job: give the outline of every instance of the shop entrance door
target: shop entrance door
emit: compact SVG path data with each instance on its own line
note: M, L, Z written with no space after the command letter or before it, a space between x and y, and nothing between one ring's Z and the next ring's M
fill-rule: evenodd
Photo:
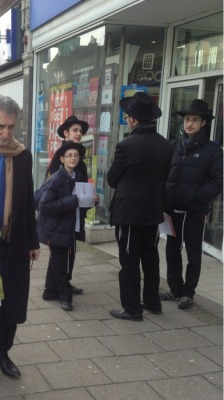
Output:
M205 226L205 232L204 237L203 250L222 261L223 235L223 197L224 196L220 195L212 202L207 224ZM215 118L213 122L211 136L211 140L212 140L218 143L223 147L223 82L221 79L216 82L215 94L214 99L213 114Z
M183 122L183 118L177 115L176 111L186 109L193 99L199 98L203 98L205 86L205 83L203 79L196 80L179 82L169 84L168 89L168 96L166 104L171 105L165 109L163 114L169 113L169 115L164 115L164 120L167 121L167 125L165 128L165 132L168 132L167 138L171 141L172 140L179 138L182 132Z

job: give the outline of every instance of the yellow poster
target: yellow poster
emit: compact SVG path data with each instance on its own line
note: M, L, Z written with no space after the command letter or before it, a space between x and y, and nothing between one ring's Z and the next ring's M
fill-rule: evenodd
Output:
M92 183L93 183L96 188L97 169L97 156L93 156L92 159L92 166L91 170L92 172L92 176L87 180ZM87 215L85 220L86 220L87 223L94 224L94 222L96 219L96 209L95 207L87 211Z

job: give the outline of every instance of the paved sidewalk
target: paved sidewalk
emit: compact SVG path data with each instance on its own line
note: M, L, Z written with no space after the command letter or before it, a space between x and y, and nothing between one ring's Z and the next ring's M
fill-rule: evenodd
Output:
M210 301L210 287L196 295L193 309L185 311L178 310L176 302L171 301L163 302L163 312L160 316L144 312L144 322L124 321L112 318L108 311L112 309L120 309L118 278L119 264L116 254L116 244L112 244L114 254L109 254L105 246L93 246L79 243L73 280L76 285L84 289L85 294L73 297L74 309L71 313L63 311L58 301L42 301L42 295L48 257L48 248L42 247L40 260L34 264L31 274L31 287L27 323L18 327L15 345L9 354L22 372L21 380L14 381L0 373L0 399L15 400L217 400L223 399L222 386L223 371L222 366L222 345L223 341L222 326L222 307L219 297L214 301ZM215 275L221 285L222 281L221 263L205 258L209 269L209 260L221 268L215 268L216 273L210 274L210 280ZM163 252L164 241L160 242L161 270L165 271L165 264ZM165 278L161 277L161 288L167 288Z

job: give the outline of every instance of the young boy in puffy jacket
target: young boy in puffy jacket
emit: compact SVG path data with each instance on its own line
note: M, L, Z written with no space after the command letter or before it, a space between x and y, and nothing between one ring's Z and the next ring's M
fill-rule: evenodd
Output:
M54 173L51 177L50 183L41 198L39 207L38 218L38 232L40 242L48 245L50 249L50 261L48 267L43 298L47 300L60 298L62 310L72 311L72 288L67 278L69 271L69 254L74 246L76 236L80 236L84 238L84 214L80 212L79 201L73 190L77 181L80 181L77 167L79 163L83 158L85 153L85 147L79 143L68 141L57 150L57 155L60 159L61 165L58 171ZM97 205L98 200L98 196L94 194L94 200Z

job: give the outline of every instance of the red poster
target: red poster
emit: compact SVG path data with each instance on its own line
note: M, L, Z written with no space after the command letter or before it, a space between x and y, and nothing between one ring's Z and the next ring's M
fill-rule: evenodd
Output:
M76 116L79 120L82 120L88 122L89 125L88 134L95 134L96 132L96 111L95 109L91 110L76 109L76 107L74 111Z
M94 77L89 79L89 97L88 106L91 107L96 107L97 103L98 91L99 78L98 77Z
M62 139L58 136L57 131L58 127L63 123L65 119L69 117L72 113L73 90L72 89L73 86L71 82L66 84L62 84L54 87L50 89L50 93L49 126L48 149L48 157L50 160L53 156L56 150L60 147Z

